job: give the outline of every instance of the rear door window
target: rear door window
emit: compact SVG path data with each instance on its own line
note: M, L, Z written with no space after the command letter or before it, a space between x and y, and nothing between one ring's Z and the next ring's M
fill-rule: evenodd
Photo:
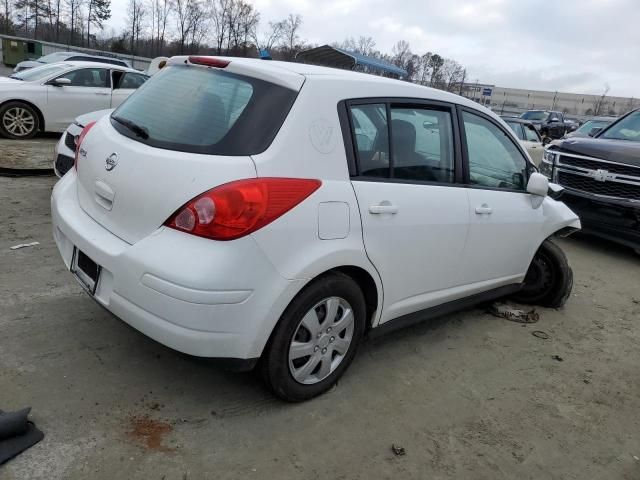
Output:
M534 126L530 125L523 125L523 127L525 134L525 140L533 142L541 142L541 140Z
M392 153L393 157L393 177L406 180L450 183L454 182L454 164L453 141L451 113L447 111L441 111L425 108L406 108L393 106L391 110Z
M518 139L523 140L525 139L523 133L522 128L522 124L518 122L506 122L507 124L516 135Z
M297 92L262 80L218 70L187 66L171 66L163 69L127 100L112 114L112 124L119 132L136 140L156 147L188 152L224 155L250 155L262 152L269 146L287 115L295 99ZM142 137L116 120L118 118L139 127L147 133Z

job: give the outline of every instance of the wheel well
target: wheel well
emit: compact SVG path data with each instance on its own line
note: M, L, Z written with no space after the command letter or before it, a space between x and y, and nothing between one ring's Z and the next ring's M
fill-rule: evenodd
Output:
M44 131L45 124L43 115L39 108L32 103L28 101L20 99L21 100L9 100L0 104L0 110L8 103L12 103L12 102L25 104L31 107L36 113L38 117L39 125L39 131Z
M332 269L328 272L336 271L344 274L352 278L358 285L361 289L365 298L367 324L367 328L370 328L373 320L373 316L378 306L378 292L376 284L372 276L365 270L359 267L353 266L343 266Z

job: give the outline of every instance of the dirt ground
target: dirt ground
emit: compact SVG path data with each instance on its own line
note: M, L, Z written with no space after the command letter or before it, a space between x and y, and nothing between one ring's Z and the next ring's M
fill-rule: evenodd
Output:
M41 133L32 139L28 140L11 140L0 137L0 168L41 169L46 169L53 168L54 149L60 137L60 133Z
M64 268L52 240L48 201L54 177L0 179L0 408L9 410L32 405L32 418L47 435L42 442L0 467L1 479L144 479L167 480L231 478L347 479L640 479L640 256L627 249L585 237L573 237L559 242L568 254L575 273L575 290L566 307L560 311L539 309L540 321L527 326L491 316L477 308L365 343L351 368L333 391L305 404L285 404L272 397L252 374L225 373L203 360L180 355L143 336L106 312L86 296ZM10 245L39 240L39 246L12 251ZM393 443L407 452L401 457L392 452ZM531 333L542 330L550 337L544 341Z

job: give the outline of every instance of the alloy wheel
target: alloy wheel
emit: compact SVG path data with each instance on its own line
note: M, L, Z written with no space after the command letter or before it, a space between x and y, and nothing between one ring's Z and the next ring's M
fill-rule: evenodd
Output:
M29 135L35 127L35 119L32 113L25 108L17 106L8 109L4 114L2 120L4 129L11 134L17 137L23 137Z
M304 315L297 327L289 345L289 365L290 373L297 382L308 385L317 383L323 380L333 373L345 357L352 342L354 331L354 313L349 303L341 297L328 297L319 302Z

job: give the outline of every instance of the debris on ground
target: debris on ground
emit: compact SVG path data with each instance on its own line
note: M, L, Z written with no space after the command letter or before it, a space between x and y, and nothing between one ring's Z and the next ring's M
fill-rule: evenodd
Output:
M18 244L10 247L11 250L15 250L23 248L30 247L37 245L39 245L39 242L35 241L33 242L21 244Z
M532 335L538 338L545 340L550 338L550 335L547 333L543 331L536 330L531 332Z
M562 362L563 360L563 358L561 356L557 355L553 355L551 358L557 361Z
M395 456L402 456L406 455L406 450L404 447L394 444L392 444L392 450Z
M539 319L539 315L534 309L527 311L515 307L508 303L496 302L491 305L488 312L497 317L505 318L510 321L521 323L536 323Z

